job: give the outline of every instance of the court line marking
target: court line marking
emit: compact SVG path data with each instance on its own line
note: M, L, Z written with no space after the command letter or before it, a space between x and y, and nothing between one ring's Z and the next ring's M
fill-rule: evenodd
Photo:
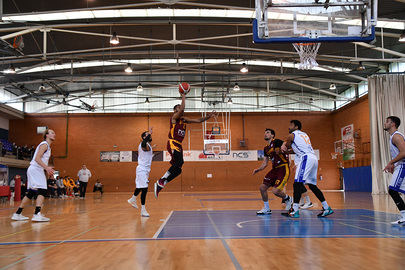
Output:
M227 252L229 257L234 265L235 269L240 270L242 270L242 268L229 246L224 239L222 234L217 227L210 215L209 212L206 212L206 213L216 232L220 238L223 245Z
M158 239L157 238L161 232L164 228L166 224L172 215L174 211L172 210L169 214L165 220L161 225L159 228L153 236L152 238L154 239Z
M250 220L244 221L237 223L236 224L237 227L242 228L244 227L240 224L242 224L251 222L260 221L264 219L256 219L254 220Z
M355 225L348 224L342 223L344 222L339 222L340 224L345 225L351 227L357 228L363 230L372 232L383 235L392 237L393 238L401 238L403 237L396 236L386 233L381 232L374 230L360 227Z
M0 270L4 270L9 268L19 263L29 259L33 257L46 251L47 250L52 248L56 246L64 243L69 240L71 240L80 236L98 227L99 226L95 226L85 231L80 233L73 236L68 239L61 241L60 241L55 244L40 250L30 254L19 260L13 263L7 265L1 268L0 269Z

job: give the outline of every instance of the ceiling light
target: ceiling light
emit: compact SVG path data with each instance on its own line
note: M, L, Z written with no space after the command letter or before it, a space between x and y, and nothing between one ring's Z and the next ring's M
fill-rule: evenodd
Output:
M405 42L405 29L400 36L399 41L400 42Z
M137 87L137 91L139 92L143 91L143 88L140 82Z
M366 69L364 65L363 66L362 62L359 62L359 64L356 68L357 71L364 71Z
M247 73L248 71L248 69L245 63L243 63L241 68L240 71L242 73Z
M113 32L113 34L110 39L110 44L115 45L119 44L119 39L116 32Z
M8 74L15 74L16 72L16 71L13 65L11 64L7 69L3 71L3 73Z
M227 102L229 104L233 104L232 100L229 96L229 98Z
M329 89L332 90L336 90L336 85L333 83L331 83Z
M148 96L145 101L145 103L149 104L150 102Z
M132 73L133 71L130 63L128 63L126 69L125 67L125 72L128 73Z
M235 83L233 90L235 91L239 91L240 89L239 85L237 84L239 83Z

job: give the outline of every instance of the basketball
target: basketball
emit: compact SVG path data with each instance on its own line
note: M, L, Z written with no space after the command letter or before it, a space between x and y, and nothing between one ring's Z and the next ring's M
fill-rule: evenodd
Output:
M180 94L188 94L190 92L191 88L189 84L190 83L182 82L184 83L180 83L179 86L179 90Z

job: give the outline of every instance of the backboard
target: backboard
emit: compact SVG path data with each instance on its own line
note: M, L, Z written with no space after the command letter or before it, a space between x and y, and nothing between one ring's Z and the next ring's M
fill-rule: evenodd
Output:
M256 0L256 18L253 23L253 35L255 43L295 43L318 42L371 42L375 36L375 30L377 9L376 0L299 0Z

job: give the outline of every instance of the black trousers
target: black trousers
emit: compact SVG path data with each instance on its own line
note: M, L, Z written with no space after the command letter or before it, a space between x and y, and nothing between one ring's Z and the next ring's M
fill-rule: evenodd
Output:
M87 188L87 184L89 183L85 182L79 181L80 185L80 197L85 197L86 190Z

